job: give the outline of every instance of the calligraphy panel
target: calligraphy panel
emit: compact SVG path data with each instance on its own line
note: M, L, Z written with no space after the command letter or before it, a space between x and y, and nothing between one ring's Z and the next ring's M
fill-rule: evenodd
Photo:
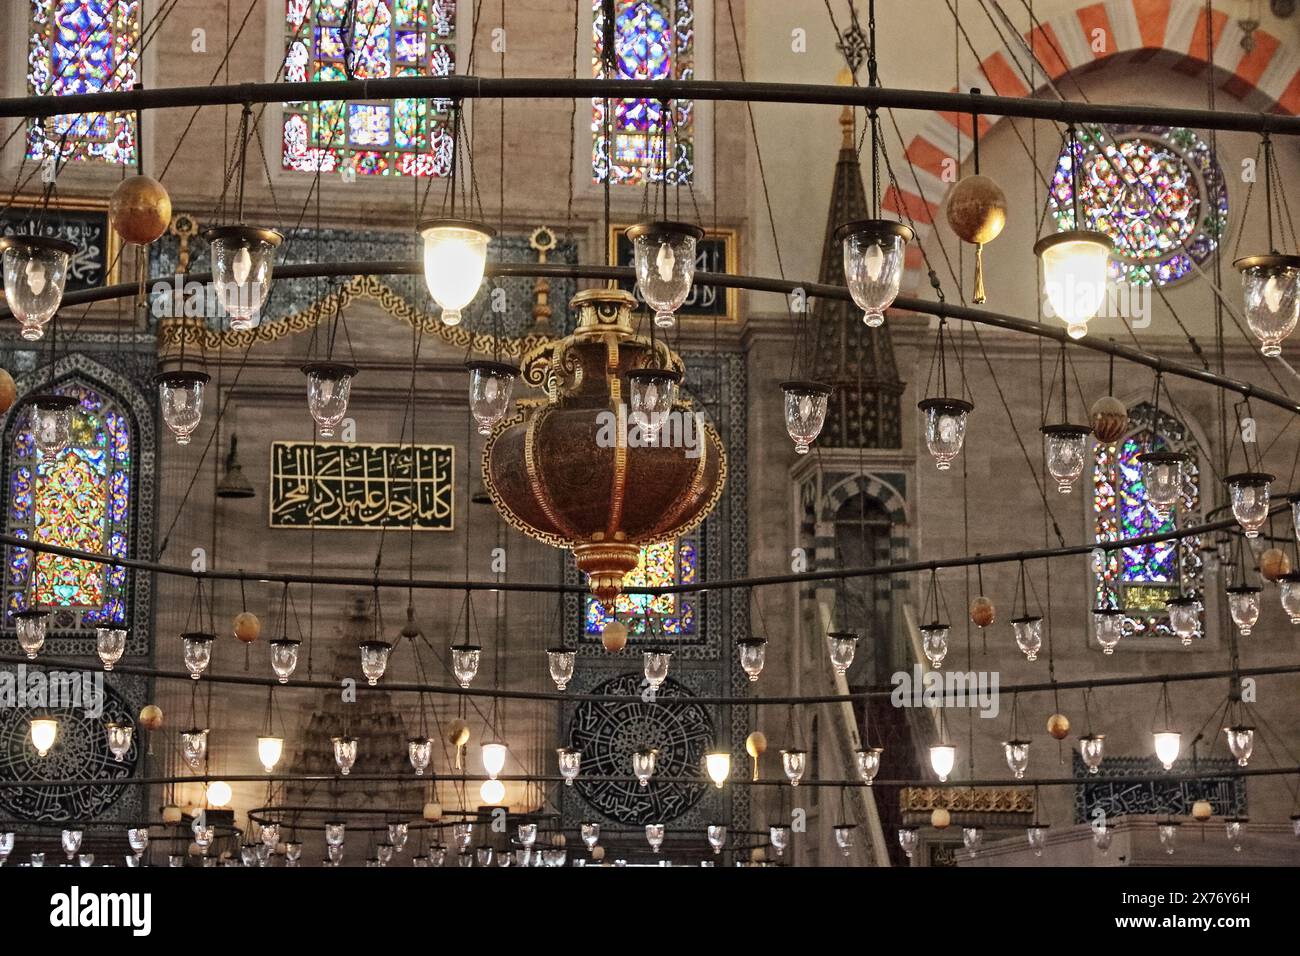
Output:
M269 525L273 528L378 529L386 526L428 531L454 530L453 487L454 447L443 445L370 444L356 443L308 443L276 441L271 446Z
M69 261L66 290L79 291L117 282L119 272L120 240L110 227L107 201L53 198L46 210L38 197L19 197L0 213L0 235L33 234L62 239L72 242L76 248Z

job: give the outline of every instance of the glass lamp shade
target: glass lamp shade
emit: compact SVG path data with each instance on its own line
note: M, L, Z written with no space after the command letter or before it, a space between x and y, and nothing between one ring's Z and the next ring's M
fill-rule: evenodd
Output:
M572 786L580 771L582 752L576 749L567 747L557 748L557 758L559 771L564 780L566 786Z
M720 854L725 845L727 836L727 827L722 824L711 824L707 825L706 834L707 840L715 855Z
M731 755L728 751L719 750L705 754L705 768L708 775L717 788L721 789L729 777L731 766Z
M376 686L379 680L385 673L392 644L382 641L372 640L359 643L362 674L367 678L369 686Z
M1281 342L1293 332L1300 317L1300 256L1270 254L1244 257L1235 261L1234 266L1241 273L1244 293L1246 321L1251 331L1260 340L1262 355L1275 357L1281 354Z
M244 331L254 328L258 323L259 315L269 293L275 252L283 237L273 230L241 225L212 227L202 234L209 243L214 287L224 310L230 317L230 328L235 331Z
M161 410L163 420L175 436L178 445L188 445L201 419L205 386L211 377L206 373L189 369L179 369L154 376L158 386Z
M1181 826L1180 822L1169 820L1158 823L1158 831L1160 844L1168 855L1173 855L1175 848L1175 844L1179 826Z
M43 868L45 861L45 852L33 852L30 856L30 866L33 868Z
M973 859L976 854L982 845L983 835L983 828L979 826L968 826L962 828L963 844Z
M83 834L82 830L64 829L61 833L61 847L70 861L78 852L82 844Z
M1088 321L1093 318L1105 303L1108 277L1108 263L1112 248L1111 240L1103 233L1087 230L1067 230L1043 238L1034 245L1034 253L1042 262L1044 295L1054 314L1065 322L1069 335L1077 340L1086 334Z
M582 822L580 825L580 836L584 845L589 851L595 848L599 840L600 834L600 824L593 822Z
M105 732L108 749L113 754L115 761L122 762L132 746L134 729L132 725L113 722L105 723Z
M1173 511L1183 491L1183 476L1182 467L1188 456L1179 452L1148 452L1139 453L1138 459L1142 467L1143 482L1147 490L1148 503L1154 515L1161 520L1167 519Z
M484 845L476 848L475 857L476 865L483 867L492 865L494 853L493 848L489 845Z
M1229 749L1240 767L1246 767L1253 751L1253 744L1255 728L1243 725L1237 725L1224 728Z
M409 825L403 822L387 823L387 830L388 842L394 853L402 853L408 841L409 833Z
M302 850L302 844L297 841L288 841L284 844L285 852L285 860L287 866L297 866L301 858Z
M778 823L780 824L774 824L769 827L769 840L778 857L783 857L784 851L788 848L790 840L791 830L790 825Z
M677 222L660 221L639 223L626 230L634 252L634 266L639 294L655 312L654 321L657 327L670 328L675 325L675 313L690 295L695 271L697 243L705 234L701 228L692 224Z
M492 742L482 745L481 754L484 769L490 778L495 779L503 770L506 762L508 750L505 744L498 742Z
M11 831L0 832L0 865L3 865L13 851L15 842L15 833Z
M827 636L829 654L832 666L836 674L844 675L852 664L859 639L858 635L846 632L830 632Z
M1173 597L1165 602L1171 628L1184 645L1189 645L1200 630L1202 605L1198 598L1188 595Z
M1124 633L1126 615L1124 609L1110 608L1094 608L1093 613L1094 632L1097 641L1105 655L1112 655L1116 646L1123 637Z
M430 867L437 868L441 868L445 863L447 851L446 847L439 845L434 845L429 848L429 859Z
M1260 472L1248 472L1230 475L1224 479L1227 485L1233 514L1248 538L1257 537L1260 529L1268 518L1270 503L1270 491L1273 475Z
M431 763L433 754L433 740L428 737L414 737L408 739L408 758L417 776L422 776Z
M1279 585L1280 603L1292 624L1300 624L1300 570L1287 572L1279 578Z
M183 643L183 659L186 667L193 679L197 680L206 670L210 664L213 644L215 640L215 636L209 633L199 632L186 632L181 635Z
M941 668L949 649L948 642L948 636L950 632L950 625L936 622L919 627L922 640L922 649L929 663L936 668Z
M1035 856L1041 856L1044 849L1048 827L1044 824L1035 824L1026 827L1026 834L1029 845L1033 851Z
M1036 661L1038 653L1042 645L1042 618L1037 616L1026 616L1011 620L1017 646L1025 655L1029 662Z
M270 823L263 826L261 830L260 836L262 844L273 850L280 841L281 832L279 823Z
M972 403L960 399L944 397L926 398L917 404L925 416L925 438L928 449L940 471L948 470L963 446L968 416L974 407Z
M1300 839L1300 814L1293 814L1290 818L1292 828L1293 836ZM0 856L0 860L4 859Z
M645 825L645 830L647 841L654 852L659 853L663 844L665 836L665 825L661 823L651 823Z
M1003 742L1005 760L1016 779L1023 779L1029 759L1030 740L1012 740Z
M479 665L481 649L479 645L464 644L451 646L452 664L453 673L462 688L468 688L476 676Z
M5 298L21 329L24 340L33 341L42 339L45 326L59 308L66 283L70 258L78 249L73 243L51 237L20 234L0 238L0 260L2 264Z
M836 845L841 851L846 858L850 856L854 845L854 834L856 827L852 824L838 824L833 827L833 831Z
M1300 495L1290 498L1293 522L1293 529L1298 539L1300 539ZM1225 549L1227 554L1231 555L1231 547L1230 540L1225 537ZM1225 565L1230 557L1224 560Z
M208 731L207 729L192 728L181 732L181 748L183 759L190 768L196 770L200 769L206 756Z
M45 643L49 618L49 612L33 609L28 609L14 613L15 631L18 643L28 659L35 659Z
M1104 735L1098 734L1088 734L1079 738L1079 746L1081 759L1088 769L1089 775L1098 773L1104 754Z
M1108 827L1103 824L1092 826L1092 839L1097 850L1104 855L1108 853L1112 841L1113 831Z
M1041 427L1045 442L1045 455L1047 470L1057 482L1059 494L1070 494L1074 483L1082 473L1085 461L1088 437L1091 431L1089 426L1062 423L1046 425Z
M1161 761L1163 768L1167 771L1171 770L1179 755L1181 743L1181 734L1173 731L1158 731L1153 733L1153 744L1157 758Z
M320 439L333 439L335 429L342 421L347 412L351 385L359 370L355 366L330 362L320 362L303 365L301 370L307 376L307 397L308 409L317 426Z
M466 364L466 368L470 371L469 408L477 424L479 435L490 435L495 425L503 419L509 410L513 386L520 373L517 367L505 363L490 361L474 361Z
M258 736L257 747L259 759L267 773L272 772L280 760L283 752L284 740L280 737L272 735Z
M295 671L298 661L301 642L295 639L281 638L269 642L272 668L280 684L286 684Z
M1249 635L1260 617L1260 599L1261 587L1243 585L1226 588L1231 618L1243 636Z
M125 629L105 627L96 628L96 651L106 671L111 671L113 667L123 656L125 649L127 634Z
M558 690L564 691L574 674L576 655L575 651L562 648L553 648L546 651L550 676L555 683Z
M629 403L629 420L641 430L647 438L654 439L659 433L676 400L678 386L681 376L676 370L663 368L640 368L627 372Z
M85 868L94 867L95 856L93 853L80 853L77 857L77 862L79 867Z
M883 747L869 747L855 750L855 761L858 772L867 786L871 786L880 769L883 752Z
M38 450L46 457L57 458L67 447L71 438L73 414L77 401L73 396L43 393L32 397L32 439Z
M422 221L417 228L423 240L423 256L425 281L430 294L442 310L442 321L449 326L459 325L462 309L470 303L478 292L484 276L488 244L495 234L491 228L471 221L448 219L435 219Z
M898 828L898 839L900 847L903 851L908 859L911 859L918 844L919 834L918 828L914 826L906 826Z
M1229 818L1225 820L1225 833L1235 852L1240 852L1242 848L1242 842L1246 833L1246 828L1248 820L1244 818Z
M535 844L538 830L536 823L522 823L517 825L517 837L519 842L525 847L530 848Z
M346 826L344 822L332 821L325 823L325 838L327 846L343 846L346 833Z
M798 786L806 768L807 753L800 749L792 748L781 750L783 769L792 786Z
M864 312L864 323L870 327L878 327L884 322L884 310L892 304L898 294L905 266L905 246L913 237L913 231L903 223L887 220L860 220L840 225L833 238L842 244L843 263L846 282L853 300Z
M759 678L765 665L765 658L767 642L765 638L741 638L736 641L740 666L747 676L750 682L756 682Z
M941 782L946 782L955 762L955 747L950 744L936 744L929 748L931 766Z
M643 652L643 671L646 682L652 690L657 690L668 676L669 665L672 657L671 651L657 650Z
M795 443L796 454L808 454L810 444L820 435L826 418L831 386L816 382L802 381L788 381L781 384L784 397L784 414L787 432Z
M128 844L131 850L138 856L147 851L149 844L149 831L147 827L141 827L137 828L127 828L127 834Z
M637 778L641 787L648 786L649 781L654 772L657 753L654 749L635 751L631 756L633 773Z
M341 845L327 845L327 855L328 865L336 867L342 862L344 854L344 847Z
M355 763L358 755L358 739L348 736L336 736L331 738L331 742L335 761L342 775L348 775Z

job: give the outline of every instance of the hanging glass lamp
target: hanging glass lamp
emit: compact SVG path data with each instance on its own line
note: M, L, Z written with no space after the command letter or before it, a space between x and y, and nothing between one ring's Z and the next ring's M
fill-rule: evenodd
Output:
M566 786L572 786L579 773L582 754L579 750L569 747L562 747L557 749L557 755L559 771L564 780Z
M963 446L968 416L975 406L970 402L952 397L935 397L925 399L918 403L918 408L925 414L925 438L928 449L940 471L949 470L952 462L960 452Z
M859 639L857 634L846 632L830 632L827 636L829 655L834 672L839 675L844 675L852 664Z
M1231 619L1244 637L1249 635L1260 617L1260 595L1262 590L1259 586L1241 585L1226 588Z
M206 756L208 733L207 729L192 728L181 732L181 749L183 758L188 766L194 770L200 769Z
M1142 467L1143 482L1147 492L1147 500L1152 513L1161 521L1168 520L1183 493L1183 464L1189 460L1185 452L1149 451L1140 453L1137 457Z
M213 634L202 632L186 632L181 635L183 643L183 659L186 667L193 679L198 680L210 665L212 650L215 639Z
M1227 476L1224 480L1228 487L1232 513L1248 538L1256 538L1269 515L1271 482L1275 476L1261 472L1244 472Z
M468 688L477 674L480 660L481 649L479 645L467 644L451 645L452 667L453 673L462 688Z
M1042 617L1034 615L1029 615L1016 618L1011 621L1017 647L1025 654L1027 661L1032 662L1036 661L1038 652L1041 648L1043 639L1042 628Z
M562 691L566 690L568 682L573 678L575 668L576 652L565 648L552 648L546 650L549 673L558 690Z
M1083 762L1088 769L1089 774L1097 774L1104 755L1104 734L1088 734L1079 738L1080 756Z
M335 761L340 770L341 775L349 775L357 759L358 753L358 740L350 736L343 735L331 737L331 743Z
M1061 423L1042 426L1040 430L1044 436L1046 465L1049 473L1056 480L1059 494L1070 494L1075 482L1082 473L1086 457L1088 436L1092 433L1090 426Z
M893 303L899 292L905 267L905 246L914 236L911 228L899 221L867 219L850 222L837 227L833 240L841 243L846 284L854 301L863 311L863 321L869 327L878 327L884 323L884 311Z
M307 401L309 411L318 428L319 437L327 441L333 438L337 427L343 420L347 412L351 385L358 372L357 367L341 363L329 362L316 362L304 365L301 369L307 378Z
M815 382L803 381L788 381L781 384L784 397L784 414L787 431L796 446L795 450L798 455L807 454L811 443L818 437L824 425L832 386Z
M1224 728L1230 752L1240 767L1246 767L1252 754L1255 731L1254 727L1243 725L1236 725Z
M417 228L423 240L423 260L426 285L432 297L442 310L442 320L446 326L456 326L461 322L463 310L477 295L485 273L488 244L496 233L491 228L473 221L453 219L429 219L421 222Z
M1093 609L1094 632L1097 641L1105 655L1112 655L1116 647L1124 635L1126 616L1124 609L1102 607Z
M1053 313L1065 323L1070 337L1077 340L1087 334L1087 324L1098 312L1106 302L1109 259L1113 249L1111 239L1102 232L1074 228L1039 239L1033 250L1042 265L1044 294Z
M281 684L286 684L296 669L301 644L300 640L285 638L269 641L272 669Z
M1260 341L1262 355L1275 358L1281 354L1281 344L1294 330L1300 317L1300 256L1272 253L1267 255L1248 256L1235 260L1233 265L1241 273L1245 305L1246 322L1251 331Z
M417 776L422 776L431 763L433 754L433 740L425 735L424 737L413 737L408 740L408 759Z
M883 747L867 747L855 750L855 761L858 772L867 786L871 786L880 769L883 752Z
M628 395L629 421L640 429L647 439L656 439L674 406L681 375L676 369L644 367L629 371L626 376L628 383Z
M284 239L277 231L243 225L230 225L208 228L202 235L210 244L213 283L224 311L230 316L231 331L247 331L257 326L261 310L269 294L275 251Z
M943 743L932 745L929 749L931 766L941 782L946 782L955 762L955 747L950 744Z
M116 762L122 762L132 746L134 729L132 725L123 723L109 722L105 724L105 732L108 749L113 755Z
M386 671L389 655L392 649L391 643L377 640L359 642L359 648L361 656L361 669L370 686L375 686Z
M73 243L58 238L25 234L0 237L0 262L2 266L5 298L20 326L22 339L33 341L42 339L46 325L60 307L66 283L70 258L78 249Z
M32 415L31 435L36 448L47 458L58 458L68 446L70 441L74 410L78 401L70 395L42 393L31 397Z
M793 788L797 787L805 771L807 754L804 750L793 748L781 750L783 769Z
M127 631L121 628L105 627L98 627L96 631L96 651L106 671L111 671L124 654L127 636Z
M15 628L15 634L19 645L29 660L35 660L45 643L50 616L49 612L34 608L29 608L12 614Z
M1023 779L1028 765L1029 758L1030 740L1011 740L1003 742L1004 754L1007 764L1013 773L1016 779Z
M484 436L491 435L493 428L508 414L514 383L521 372L518 367L502 362L481 360L465 363L470 373L469 404L470 411L478 427L479 434Z
M663 221L649 221L636 224L627 230L627 235L633 246L637 289L642 299L655 310L654 321L659 328L672 328L676 323L675 313L685 302L691 292L696 264L697 242L705 236L702 228L688 223Z
M941 668L949 650L948 639L950 631L950 625L938 622L934 622L919 627L922 640L922 650L932 667Z
M154 379L158 387L163 421L173 433L177 444L182 446L190 444L192 434L200 422L202 414L204 390L211 377L207 373L191 369L178 369L158 374Z
M765 657L767 640L760 637L742 638L736 640L740 666L747 676L750 682L756 682L761 674L765 665Z

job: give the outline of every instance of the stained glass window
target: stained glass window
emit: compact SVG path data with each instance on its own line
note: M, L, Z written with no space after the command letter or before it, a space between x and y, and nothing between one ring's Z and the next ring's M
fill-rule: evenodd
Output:
M1058 157L1049 202L1058 230L1074 229L1072 166L1077 159L1082 227L1107 233L1116 246L1111 262L1112 278L1138 285L1166 285L1183 279L1211 255L1228 222L1228 196L1222 173L1210 146L1189 129L1111 125L1099 129L1086 126L1079 134L1075 157L1067 144Z
M31 405L19 408L12 430L8 526L14 536L74 549L128 556L132 493L132 433L126 413L102 393L80 382L70 381L55 387L52 391L77 398L70 445L58 457L48 458L34 446L31 435ZM55 628L73 629L125 624L126 568L12 548L7 553L6 616L33 605L53 610Z
M355 79L427 75L446 76L455 72L456 0L357 0L351 22L347 23L348 0L283 0L286 5L286 53L284 77L287 82L346 80L348 56ZM282 167L288 170L333 172L349 165L360 175L446 176L450 172L453 150L450 101L418 99L375 99L360 101L287 102L283 116Z
M618 620L625 624L632 635L657 634L678 636L694 634L696 629L696 598L694 594L676 595L652 595L623 593L616 599L615 608ZM651 545L642 549L637 568L625 577L625 587L655 587L695 583L698 567L698 547L693 535L676 541ZM593 597L587 596L585 606L584 624L587 634L598 635L613 618L604 605Z
M1184 525L1198 523L1200 507L1197 447L1183 424L1143 402L1130 411L1131 432L1115 443L1095 443L1093 469L1093 503L1095 541L1109 541L1170 532ZM1096 607L1120 607L1128 611L1129 634L1136 636L1171 636L1164 605L1171 596L1200 590L1201 566L1199 536L1112 551L1094 558ZM1188 452L1191 461L1184 464L1184 485L1181 499L1169 518L1159 519L1149 506L1138 455L1147 450Z
M593 100L593 180L602 183L609 174L615 184L639 184L648 180L691 183L694 169L693 129L695 105L690 101L673 101L667 116L661 101L650 99L611 100L610 135L613 141L612 159L605 137L605 100ZM614 25L616 78L643 80L691 80L695 78L694 49L695 32L693 0L616 0ZM593 76L604 79L604 21L602 0L593 0ZM665 127L668 146L664 150Z
M141 0L29 0L27 92L31 95L71 95L113 90L129 90L136 85L141 26ZM60 159L94 159L120 165L133 165L136 161L137 138L134 113L97 112L60 115L28 125L27 157L37 161L62 150Z

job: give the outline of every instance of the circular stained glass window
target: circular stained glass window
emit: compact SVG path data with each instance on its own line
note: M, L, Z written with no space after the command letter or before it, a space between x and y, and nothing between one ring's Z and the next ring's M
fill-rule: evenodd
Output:
M1072 164L1077 160L1082 228L1103 232L1115 242L1110 271L1114 279L1140 285L1176 283L1193 272L1193 264L1203 263L1211 254L1226 227L1228 212L1227 192L1220 167L1208 144L1189 129L1115 125L1080 130L1074 157L1068 145L1059 154L1051 186L1050 208L1058 230L1075 229Z

